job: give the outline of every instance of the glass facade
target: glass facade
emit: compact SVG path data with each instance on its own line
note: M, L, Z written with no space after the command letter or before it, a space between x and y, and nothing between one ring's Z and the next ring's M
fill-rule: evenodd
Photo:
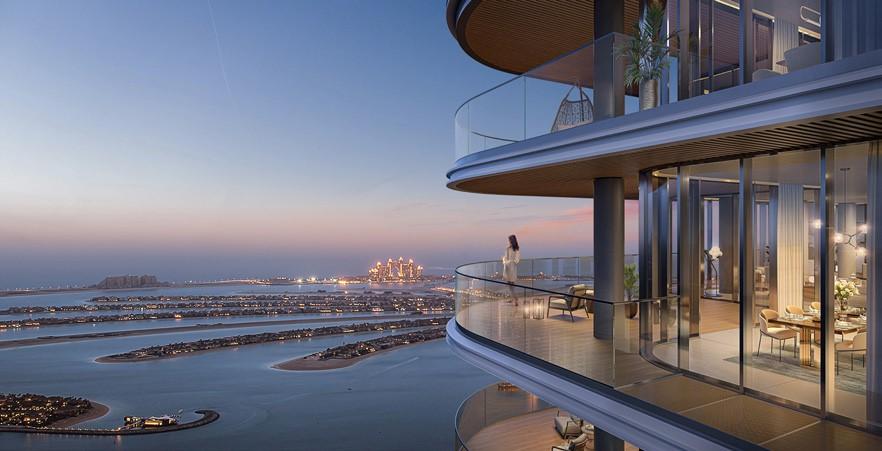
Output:
M874 295L874 275L871 265L875 248L872 215L877 201L870 188L878 175L871 157L879 143L874 142L819 149L814 149L668 168L652 172L653 182L640 196L654 196L652 216L666 222L656 230L669 230L646 258L672 269L660 268L660 273L679 274L668 291L678 293L678 341L656 341L652 347L652 355L687 372L816 414L837 417L858 425L879 424L869 391L875 377L866 357L874 352L871 333L875 325L871 313L880 306Z

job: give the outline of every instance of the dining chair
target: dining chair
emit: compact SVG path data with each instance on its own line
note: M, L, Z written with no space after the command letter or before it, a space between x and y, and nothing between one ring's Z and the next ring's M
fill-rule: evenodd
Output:
M790 314L805 315L805 313L802 307L795 305L788 305L790 306L786 306L786 311Z
M770 353L773 354L773 346L774 340L779 340L779 361L781 361L784 341L794 338L794 358L796 354L798 332L786 327L770 327L768 322L775 319L779 316L776 310L768 309L764 309L759 313L760 327L760 336L756 355L759 356L761 347L762 337L767 336L771 339L770 344Z
M851 370L854 370L854 354L857 353L862 355L862 364L866 367L867 335L867 331L859 332L850 340L845 340L835 344L836 358L836 372L838 375L839 369L839 354L847 352L850 354L851 362Z

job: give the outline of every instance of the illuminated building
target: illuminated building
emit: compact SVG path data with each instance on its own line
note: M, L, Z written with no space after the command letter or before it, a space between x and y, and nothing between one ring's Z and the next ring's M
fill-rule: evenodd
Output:
M385 264L378 261L374 267L369 270L369 280L373 282L406 282L420 280L422 276L423 267L414 263L413 258L405 261L403 257L399 257L397 261L389 258Z

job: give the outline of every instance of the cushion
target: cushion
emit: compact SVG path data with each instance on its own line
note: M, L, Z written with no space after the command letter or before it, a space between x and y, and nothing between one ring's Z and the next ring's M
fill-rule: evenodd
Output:
M587 434L583 433L571 441L571 443L577 446L583 445L585 443L589 440L589 436Z
M575 419L569 416L556 416L554 422L555 420L555 428L560 434L564 436L573 435L577 435L581 434L581 430L577 419Z
M568 308L566 301L562 299L552 299L549 303L552 308Z

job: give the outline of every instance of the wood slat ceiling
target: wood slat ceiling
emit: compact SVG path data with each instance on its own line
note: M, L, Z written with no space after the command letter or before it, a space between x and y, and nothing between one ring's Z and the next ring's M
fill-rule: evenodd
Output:
M653 148L642 148L611 155L522 171L506 173L457 182L450 185L454 189L471 192L493 194L565 197L593 197L593 179L600 177L624 177L627 198L637 198L638 175L641 170L667 167L689 163L737 158L739 156L792 150L817 148L823 145L836 145L882 138L882 109L855 113L845 116L751 131Z
M594 0L470 0L456 22L454 34L464 50L477 60L491 67L508 72L520 74L593 41L594 37ZM639 0L624 0L625 12L625 31L629 32L639 16Z

